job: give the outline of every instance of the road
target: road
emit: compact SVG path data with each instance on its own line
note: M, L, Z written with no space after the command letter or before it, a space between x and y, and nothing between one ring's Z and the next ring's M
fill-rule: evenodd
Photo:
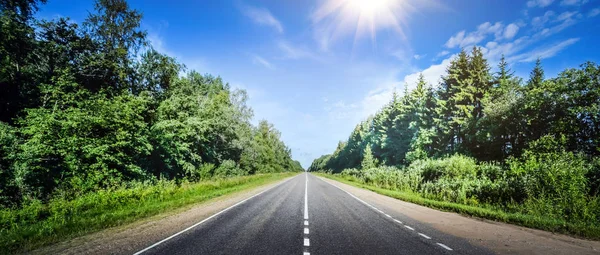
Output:
M470 244L466 240L441 233L427 226L398 213L386 212L319 178L311 174L303 173L267 190L240 202L186 229L140 251L135 254L330 254L487 254L491 252Z

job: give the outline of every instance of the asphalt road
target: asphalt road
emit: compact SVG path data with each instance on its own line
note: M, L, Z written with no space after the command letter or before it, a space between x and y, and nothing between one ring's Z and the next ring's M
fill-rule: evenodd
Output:
M401 215L383 211L369 204L311 174L301 174L293 178L239 203L135 254L323 254L487 254L491 252L475 246L462 239L441 233L428 226Z

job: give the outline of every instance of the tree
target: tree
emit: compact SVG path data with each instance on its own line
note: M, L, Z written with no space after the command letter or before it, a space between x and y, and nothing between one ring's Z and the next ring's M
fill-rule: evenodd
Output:
M361 163L361 168L364 169L368 169L373 168L377 166L377 161L373 156L370 143L365 148L363 155L363 159Z
M125 0L98 0L95 5L95 9L97 13L91 13L83 24L85 33L93 40L95 48L85 59L85 65L79 73L78 80L85 87L92 91L99 91L102 89L108 89L113 91L113 93L123 90L133 90L136 88L134 70L132 63L139 49L147 44L146 37L146 32L140 29L140 25L142 14L135 10L131 10Z

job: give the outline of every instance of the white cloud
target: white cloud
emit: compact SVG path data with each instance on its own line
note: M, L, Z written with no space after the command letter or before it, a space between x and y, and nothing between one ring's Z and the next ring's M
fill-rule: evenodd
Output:
M557 16L556 19L551 20L550 23L554 24L559 23L553 26L544 28L538 33L533 36L543 36L545 37L550 35L555 34L575 24L584 16L574 10L573 12L564 12Z
M527 6L531 8L534 7L544 7L548 6L552 4L554 0L531 0L527 2Z
M311 52L305 48L295 46L285 41L280 41L278 44L279 49L283 52L284 56L284 58L289 59L294 59L294 60L298 59L309 58L316 59L317 57Z
M560 5L565 6L582 5L588 2L588 0L562 0L560 4Z
M450 52L446 50L444 50L437 54L437 57L440 57L445 56L449 54L450 54Z
M576 12L578 11L574 11L570 12L567 11L562 13L557 17L557 21L562 21L566 20L571 19L580 13Z
M502 33L504 27L502 23L498 22L494 23L486 22L479 25L476 31L466 34L465 29L459 32L453 36L447 41L445 45L447 48L464 47L474 45L482 41L490 34L494 34L496 38L501 37Z
M600 8L596 8L592 9L588 14L588 17L594 17L600 14Z
M427 55L422 55L416 54L412 57L417 60L418 60L426 56Z
M433 65L423 70L405 76L402 84L408 84L409 90L415 87L419 77L422 73L427 82L433 86L437 86L440 80L441 76L445 74L447 68L451 61L456 55L452 55L441 62L441 63Z
M271 63L262 57L257 55L252 55L252 62L255 64L259 64L269 69L275 70L275 66Z
M549 47L542 48L538 48L526 53L515 56L508 59L507 61L511 62L515 61L520 62L531 62L535 61L539 58L542 59L546 59L555 56L559 52L571 45L579 41L579 38L571 38Z
M532 20L532 26L534 26L534 28L538 28L542 27L552 19L555 14L553 11L548 11L542 16L534 17Z
M517 34L519 30L519 26L513 23L512 23L508 25L507 25L504 31L504 33L503 35L505 39L511 39Z
M273 16L268 9L249 6L244 6L246 7L242 7L242 12L256 24L269 26L275 29L277 32L282 33L285 31L280 21Z

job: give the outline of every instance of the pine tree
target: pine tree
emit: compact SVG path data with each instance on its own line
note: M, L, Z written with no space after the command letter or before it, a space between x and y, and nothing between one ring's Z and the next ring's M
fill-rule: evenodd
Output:
M367 145L365 148L363 155L363 159L361 163L361 168L365 170L368 169L373 168L377 166L377 161L374 157L372 153L371 146L371 144L367 144Z
M541 64L541 60L538 58L535 65L534 69L532 70L530 74L530 78L527 83L527 87L530 89L537 88L539 88L544 80L544 71Z
M437 92L438 98L437 103L436 116L437 136L439 137L438 150L442 153L454 152L461 142L461 126L463 125L470 110L464 107L468 105L469 99L467 91L463 88L468 76L469 57L463 48L455 59L453 59L447 69L447 74L443 77Z

